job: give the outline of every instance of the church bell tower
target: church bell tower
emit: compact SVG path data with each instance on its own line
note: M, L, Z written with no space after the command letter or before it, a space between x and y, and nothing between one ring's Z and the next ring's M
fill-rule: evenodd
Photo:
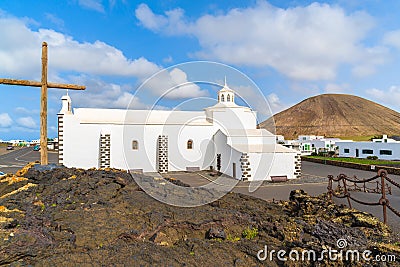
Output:
M235 94L233 90L229 88L226 81L226 76L224 86L218 93L218 103L228 106L235 105L234 98L235 98Z

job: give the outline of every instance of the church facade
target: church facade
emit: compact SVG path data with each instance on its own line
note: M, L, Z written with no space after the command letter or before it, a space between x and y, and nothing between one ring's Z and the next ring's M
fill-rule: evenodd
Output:
M269 180L275 176L285 176L289 179L300 177L300 156L297 151L276 144L276 136L264 129L257 129L256 112L247 107L240 106L235 103L235 93L226 84L218 93L218 103L201 111L133 110L111 109L77 108L72 111L70 96L62 96L62 107L58 115L59 149L59 163L69 167L86 168L103 168L107 167L147 172L189 171L211 169L218 170L237 179L246 180Z

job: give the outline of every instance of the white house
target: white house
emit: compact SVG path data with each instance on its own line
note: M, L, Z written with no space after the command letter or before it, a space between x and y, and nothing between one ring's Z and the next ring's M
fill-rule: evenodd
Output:
M374 139L371 141L364 141L356 142L349 140L344 140L335 143L339 149L339 157L347 157L366 158L369 156L376 156L380 159L387 160L400 160L400 142L393 139L387 138L387 135L385 135L380 139Z
M336 151L337 147L336 142L342 140L338 138L325 138L324 136L308 135L299 135L297 140L280 140L279 143L283 143L284 146L290 148L300 151L302 155L309 155L313 152L323 152Z
M275 176L285 176L289 179L300 177L300 154L296 151L275 143L276 136L264 129L257 129L256 112L247 107L235 105L235 93L226 84L218 93L218 103L201 111L134 110L81 108L71 109L71 100L69 96L62 96L62 109L58 115L59 147L59 163L69 167L89 168L94 167L110 167L147 172L156 172L216 169L237 179L250 180L265 180Z
M27 144L28 144L28 142L24 140L11 140L7 141L7 142L14 146L23 146Z
M40 143L40 139L34 139L36 140L32 140L30 141L30 145L34 145L32 146L36 145L39 145Z
M387 135L383 135L382 138L376 138L372 139L372 142L381 143L397 143L400 142L393 139L389 138L388 137Z

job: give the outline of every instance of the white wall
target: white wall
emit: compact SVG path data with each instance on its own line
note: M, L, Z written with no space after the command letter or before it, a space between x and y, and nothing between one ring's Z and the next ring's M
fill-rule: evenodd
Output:
M216 130L214 126L177 125L163 126L163 133L168 136L169 144L169 170L173 171L182 170L186 170L187 167L197 167L201 169L209 169L209 166L213 165L214 146L212 142L212 137ZM193 140L193 149L187 149L187 140Z
M63 136L64 138L63 145L64 166L71 167L84 168L86 169L95 167L95 169L99 167L98 161L99 149L99 141L101 130L98 125L81 125L75 117L71 115L64 115L64 119Z
M222 125L229 129L256 129L257 123L256 116L256 112L251 112L248 108L244 108L240 107L241 108L223 108L213 111L213 123L215 124Z
M149 125L115 122L101 123L100 119L94 123L89 120L83 123L79 122L79 115L65 114L63 126L63 157L64 165L68 167L88 168L99 167L99 146L101 133L109 133L111 137L110 165L114 168L127 169L141 169L145 172L156 172L157 142L159 135L168 135L168 154L170 171L186 170L187 167L197 167L201 169L208 169L212 165L216 170L216 154L221 154L221 171L228 175L233 176L233 162L236 166L236 178L240 180L242 175L240 163L241 152L234 149L227 143L227 136L220 130L220 125L202 122L197 124L183 125L179 123L161 124L154 123ZM252 179L264 179L266 174L270 175L287 175L290 179L294 173L294 153L272 153L252 153L250 159L252 171ZM246 108L227 109L223 112L214 112L214 115L230 129L256 129L256 120L255 113ZM275 143L275 136L237 137L235 142L247 144L258 144ZM138 150L132 150L132 140L138 141ZM193 140L193 149L187 149L187 143L188 139ZM265 163L272 162L272 167L269 171L269 165ZM243 123L238 126L238 121Z
M336 144L339 148L339 157L356 157L356 148L359 152L358 158L365 158L369 156L376 156L380 159L393 160L400 160L400 143L388 143L366 142L336 142ZM382 155L379 150L392 150L392 155ZM373 150L373 154L363 154L362 150L367 150L365 149ZM344 153L344 149L349 149L349 153Z
M156 171L157 142L159 135L163 134L168 136L168 146L169 170L173 171L180 170L186 170L187 167L198 167L201 169L209 169L209 166L213 164L214 147L212 141L212 136L216 130L215 126L155 125L134 125L94 124L80 124L76 117L68 115L64 115L64 165L70 167L86 168L99 167L98 159L99 151L99 139L102 131L110 133L111 137L111 152L110 161L111 167L123 169L141 169L146 172L152 172ZM138 150L132 150L132 140L138 141ZM193 149L187 149L187 142L189 139L193 140Z
M126 160L127 169L131 170L136 169L140 169L146 172L156 172L156 159L157 143L158 137L162 132L162 127L157 125L150 125L146 127L142 125L126 125L125 127L121 125L123 129L123 138L121 135L121 138L114 132L111 133L111 140L124 140L120 144L121 149L124 153L113 150L111 156L112 159L119 153L123 156L125 156L125 159L112 160L112 162L113 166L117 166L121 164L121 160ZM132 150L132 144L133 140L138 141L138 150Z
M248 135L250 136L230 136L228 143L231 144L241 144L252 145L271 144L276 144L275 137L276 136L254 136Z
M227 139L226 135L219 131L212 137L214 141L216 150L215 151L215 163L214 168L217 169L216 154L221 154L221 172L222 172L233 177L233 162L236 166L236 179L241 179L242 173L241 171L240 160L242 153L237 151L227 144Z
M251 180L270 180L272 176L287 176L288 179L296 178L294 174L295 172L295 158L296 152L292 153L249 153L249 160L251 168Z

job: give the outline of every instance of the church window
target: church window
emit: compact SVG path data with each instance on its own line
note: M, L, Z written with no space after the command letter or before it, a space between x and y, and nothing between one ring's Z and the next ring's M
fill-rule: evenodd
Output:
M228 93L227 98L227 102L230 102L230 95Z
M224 102L225 101L224 96L222 93L221 98L221 102Z
M134 150L138 150L138 141L137 140L133 140L132 143L132 149Z
M187 141L187 149L193 149L193 139L192 141L191 139Z

